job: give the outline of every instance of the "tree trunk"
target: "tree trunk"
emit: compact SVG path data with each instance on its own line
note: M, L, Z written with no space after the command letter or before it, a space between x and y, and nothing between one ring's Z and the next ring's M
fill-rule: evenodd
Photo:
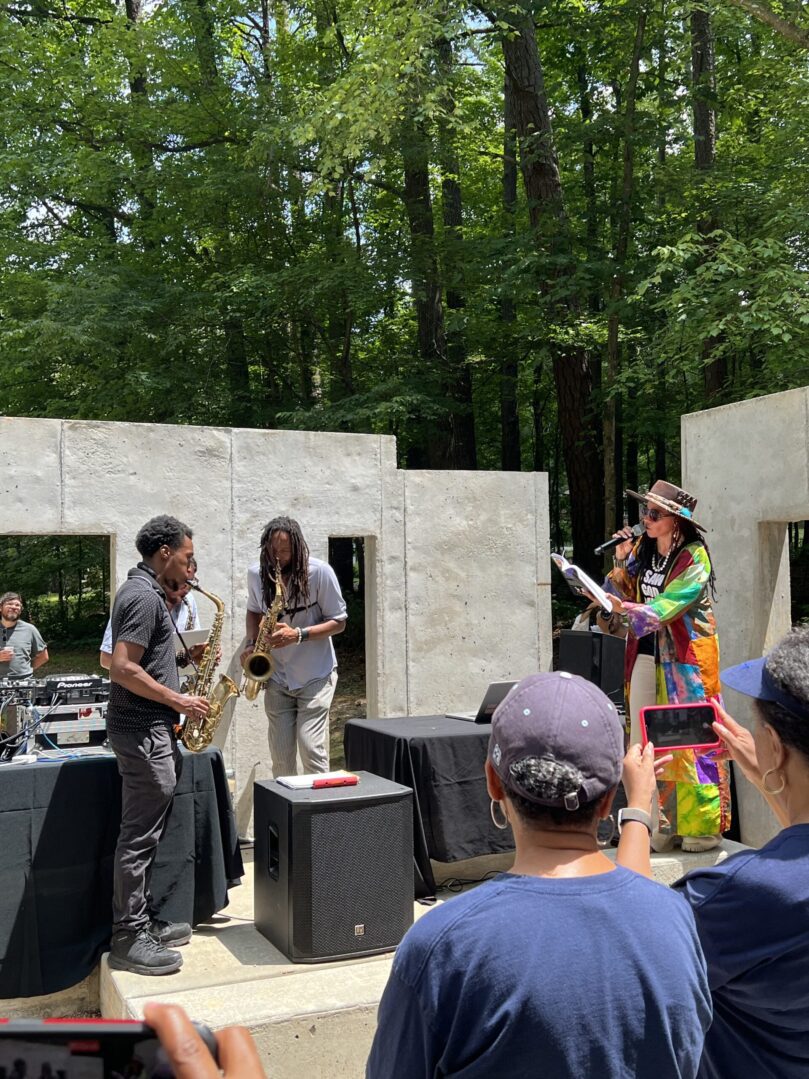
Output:
M466 306L464 286L465 267L462 232L463 222L463 207L461 187L459 179L460 164L453 142L453 136L445 119L440 135L442 183L442 213L444 229L444 257L447 310L460 313ZM450 418L452 433L451 455L453 468L476 469L477 457L471 371L469 365L465 334L459 325L446 330L447 364L444 382L448 400L452 402L453 408ZM441 38L437 47L439 62L444 78L449 82L453 61L452 46L446 38ZM446 105L448 117L453 111L451 94Z
M538 287L547 294L552 290L563 295L553 301L553 311L559 319L577 315L577 303L571 288L563 293L564 275L573 273L574 259L554 145L554 139L541 62L531 15L514 15L512 8L498 13L501 20L509 23L515 31L501 38L507 79L511 81L521 170L528 203L529 218L538 246L555 256L559 268L556 282L541 280ZM573 557L582 566L597 573L599 567L592 551L601 539L603 480L595 434L592 404L592 369L587 351L580 345L552 345L559 426L570 496Z
M521 469L521 449L517 393L519 368L514 349L512 328L516 318L516 306L511 295L502 293L499 306L499 314L502 325L500 367L500 405L501 469L507 471ZM506 236L513 237L516 233L516 217L518 179L514 108L510 81L506 79L504 83L504 147L502 181L503 231ZM540 419L539 458L542 459L541 438L541 415Z
M639 475L638 470L638 444L637 431L633 421L634 420L637 391L635 387L631 386L628 393L629 405L631 416L628 427L624 425L626 431L625 468L625 477L626 487L632 490L638 490ZM635 524L639 519L639 505L635 499L628 498L626 507L628 524ZM623 504L623 490L618 496Z
M582 144L582 170L585 211L585 240L588 257L592 263L598 259L598 244L599 221L596 187L594 142L591 134L592 106L589 81L586 67L583 61L578 61L577 66L577 80L579 88L579 108L584 130L584 136ZM589 290L588 304L590 310L594 315L601 307L600 296L597 287ZM581 51L577 45L576 52Z
M658 40L658 67L657 71L658 93L658 112L661 119L658 130L657 160L662 174L666 164L669 135L668 124L661 120L666 114L668 105L666 88L668 75L666 30L667 26L666 0L661 0L660 18L660 34ZM664 359L657 362L656 379L656 414L657 418L654 448L655 478L666 478L667 461L665 435L667 402L666 369ZM658 213L662 218L665 213L665 195L661 185L658 185L657 204ZM628 482L631 489L639 489Z
M550 466L546 455L545 436L545 412L547 404L547 395L542 392L542 365L538 361L533 370L533 400L532 404L534 440L533 445L533 470L539 472L545 471Z
M133 180L140 211L141 220L145 224L149 222L155 210L155 204L147 189L154 163L152 151L143 145L136 133L130 147L136 171ZM130 105L137 118L132 126L135 133L144 130L145 125L139 114L148 108L149 102L146 75L139 67L130 62L129 73ZM125 0L125 9L128 28L136 36L139 32L139 24L141 16L142 0ZM144 233L144 247L149 249L154 247L154 241L146 229Z
M420 124L410 122L406 127L403 138L402 151L404 170L404 198L410 233L411 279L417 323L417 341L425 385L432 388L435 400L439 396L442 372L446 364L446 341L442 292L435 249L432 201L429 180L429 159L427 138ZM443 412L432 430L423 430L421 440L425 458L430 468L452 468L452 431L448 413Z
M80 535L77 540L77 593L76 616L77 621L81 618L83 610L84 578L83 555L83 547L82 538Z
M642 8L638 16L625 96L624 129L623 174L614 253L615 270L610 287L606 370L604 374L604 398L603 449L605 502L604 532L608 537L617 529L622 519L619 475L620 471L619 426L620 403L615 386L620 374L620 307L623 295L625 270L631 230L634 177L634 148L635 110L640 59L643 48L647 12Z
M695 164L698 174L706 175L713 170L716 152L715 75L713 37L709 10L695 8L690 15L691 33L692 98ZM701 351L704 368L704 385L707 404L721 403L727 378L727 365L725 356L717 351L722 343L719 337L710 337L703 342ZM697 228L704 238L705 260L710 259L712 242L710 236L720 225L713 209L701 214Z
M242 319L232 316L224 319L223 327L225 338L225 361L230 400L229 416L231 425L239 427L253 427L254 413L251 393L249 363Z

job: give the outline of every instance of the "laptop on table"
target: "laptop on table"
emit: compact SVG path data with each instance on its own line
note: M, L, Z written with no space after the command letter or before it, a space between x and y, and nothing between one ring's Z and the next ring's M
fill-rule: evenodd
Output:
M478 723L490 723L495 710L511 689L517 684L517 680L509 680L507 681L497 681L490 683L477 710L469 712L456 712L446 713L447 718L451 718Z

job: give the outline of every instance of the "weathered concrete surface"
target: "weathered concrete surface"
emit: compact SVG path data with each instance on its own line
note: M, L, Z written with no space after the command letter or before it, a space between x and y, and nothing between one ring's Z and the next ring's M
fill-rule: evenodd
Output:
M408 714L419 714L477 707L490 681L522 677L551 666L551 640L543 630L550 621L550 563L547 530L536 524L547 519L547 477L515 472L509 485L502 485L499 473L448 472L405 472L405 541Z
M287 513L299 520L315 557L327 558L329 536L363 536L366 541L366 653L368 714L380 716L472 707L491 678L514 676L550 666L551 637L546 476L526 473L404 472L396 467L395 439L385 436L9 418L0 420L0 488L4 496L4 532L109 534L112 548L112 581L119 586L136 557L133 538L144 521L157 513L172 512L193 527L202 585L222 598L226 607L222 670L240 682L239 654L243 648L247 565L257 558L261 529L272 516ZM252 704L240 700L222 722L215 738L235 772L235 802L240 832L251 830L253 781L272 774L262 700ZM210 623L214 608L200 596L202 621Z
M62 531L61 480L61 455L62 421L44 419L33 421L2 418L0 422L0 498L3 508L4 530L24 534L44 534ZM9 582L4 588L14 588Z
M91 1017L100 1014L100 969L98 965L87 978L73 986L59 992L32 997L0 999L0 1015L4 1018L30 1018Z
M787 522L809 519L809 390L803 388L684 416L682 422L682 485L700 499L695 517L709 528L707 535L717 576L716 611L723 668L762 655L786 633L791 625ZM748 845L759 846L778 831L778 825L765 802L737 771L742 838ZM724 702L736 719L749 725L753 719L749 699L729 691Z

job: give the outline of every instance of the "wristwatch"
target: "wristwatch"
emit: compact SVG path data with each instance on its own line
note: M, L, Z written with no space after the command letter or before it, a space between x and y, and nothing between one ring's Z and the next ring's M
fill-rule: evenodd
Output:
M651 836L652 830L652 824L651 815L647 812L640 809L628 807L624 807L618 810L617 824L619 835L622 830L623 823L627 821L636 821L645 825Z

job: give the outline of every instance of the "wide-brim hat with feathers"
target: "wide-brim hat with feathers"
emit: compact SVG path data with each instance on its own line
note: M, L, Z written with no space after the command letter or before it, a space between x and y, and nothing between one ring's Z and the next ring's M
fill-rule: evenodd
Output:
M696 521L692 516L697 504L697 499L683 489L673 484L663 480L657 480L646 493L628 490L624 493L640 502L654 505L673 515L688 521L701 531L706 531L705 527Z

